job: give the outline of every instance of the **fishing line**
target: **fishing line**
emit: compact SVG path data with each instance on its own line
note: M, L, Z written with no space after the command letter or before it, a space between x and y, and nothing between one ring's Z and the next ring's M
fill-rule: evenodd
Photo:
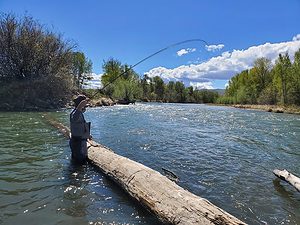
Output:
M202 42L207 46L209 45L205 40L201 39L188 39L190 40L186 40L172 44L155 52L139 61L135 64L126 69L125 70L125 71L121 73L117 76L111 81L103 87L97 90L96 93L90 98L93 98L99 93L97 92L101 93L104 89L115 81L120 77L122 76L135 67L145 61L162 52L165 51L170 48L187 43L192 42Z

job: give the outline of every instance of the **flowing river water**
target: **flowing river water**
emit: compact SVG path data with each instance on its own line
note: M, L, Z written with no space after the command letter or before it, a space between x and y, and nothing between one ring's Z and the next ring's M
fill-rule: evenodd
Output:
M152 103L87 109L85 119L92 122L92 135L96 141L109 147L119 154L139 162L162 173L162 167L170 170L179 176L180 180L178 184L199 196L203 197L249 224L300 224L300 193L284 182L278 180L272 173L273 168L286 169L300 176L300 117L296 115L280 114L204 105L176 104L164 104ZM11 113L0 113L0 224L47 224L159 224L155 217L140 206L111 181L107 179L93 165L75 166L70 161L70 151L67 140L53 128L46 123L42 113ZM68 124L70 110L48 113L63 123Z

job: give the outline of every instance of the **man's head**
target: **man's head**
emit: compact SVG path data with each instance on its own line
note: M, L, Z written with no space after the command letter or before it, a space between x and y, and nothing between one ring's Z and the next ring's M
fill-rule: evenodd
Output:
M87 99L88 98L84 95L79 95L73 100L75 108L81 103L79 102L83 102L82 101Z

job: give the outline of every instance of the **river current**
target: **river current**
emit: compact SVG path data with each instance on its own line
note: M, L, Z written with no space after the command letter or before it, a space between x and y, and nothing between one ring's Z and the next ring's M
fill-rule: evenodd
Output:
M217 106L186 104L161 104L155 103L137 105L90 108L85 114L86 120L92 121L92 133L94 140L107 146L119 154L139 162L162 173L164 168L173 171L180 179L178 184L197 195L203 197L249 224L300 224L300 193L284 182L277 179L272 173L273 169L286 169L300 176L300 117L296 115L267 113L262 111L246 110ZM130 198L111 181L105 178L102 173L91 165L79 166L73 165L70 160L70 151L67 140L53 128L47 124L43 118L43 113L0 113L0 224L155 224L159 224L155 217ZM68 125L70 110L48 113L53 117Z

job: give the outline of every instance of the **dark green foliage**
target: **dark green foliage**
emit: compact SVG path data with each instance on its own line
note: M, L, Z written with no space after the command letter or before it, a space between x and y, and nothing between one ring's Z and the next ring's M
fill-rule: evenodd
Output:
M156 96L156 98L162 100L164 98L165 86L164 81L158 76L157 76L152 79L152 80L154 88L154 92Z
M280 54L273 68L269 59L264 58L260 58L256 60L252 69L243 71L232 78L229 82L229 86L226 88L225 95L221 97L217 100L218 103L231 104L267 104L300 105L300 49L295 53L294 62L292 63L288 54Z

